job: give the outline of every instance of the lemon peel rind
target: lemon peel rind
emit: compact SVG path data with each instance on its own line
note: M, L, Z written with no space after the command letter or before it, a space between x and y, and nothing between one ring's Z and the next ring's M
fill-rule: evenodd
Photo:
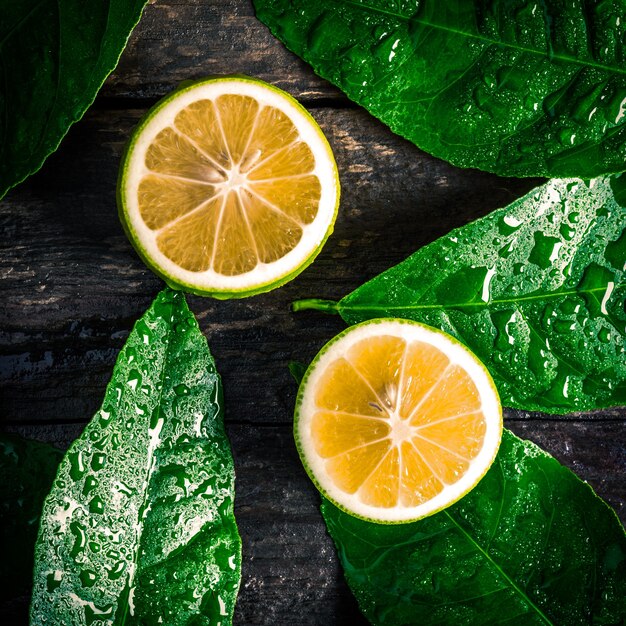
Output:
M459 501L477 485L495 461L502 437L503 425L502 407L496 387L490 374L482 362L461 342L439 329L415 321L396 318L375 318L349 327L330 340L315 357L307 369L301 381L296 400L293 431L296 447L305 471L320 493L335 506L349 515L369 522L386 525L402 524L414 522L444 510ZM422 328L420 334L412 337L384 333L412 340L423 340L427 335L441 337L449 346L453 346L457 355L459 350L466 355L467 360L458 364L473 363L471 369L479 373L486 385L477 385L484 403L483 390L489 390L491 394L491 409L495 410L491 420L487 419L487 430L485 434L485 445L468 470L460 480L445 488L443 492L423 503L414 507L402 507L390 508L376 507L359 502L356 510L345 502L354 499L353 495L342 497L342 491L330 484L322 484L312 466L310 455L310 447L303 436L301 416L308 384L311 389L310 381L321 361L330 354L332 348L359 329L377 325L390 325ZM451 496L445 499L439 497L442 493L449 492L458 485ZM385 515L385 512L403 510L405 515ZM355 339L367 337L365 333ZM348 348L356 342L352 341Z

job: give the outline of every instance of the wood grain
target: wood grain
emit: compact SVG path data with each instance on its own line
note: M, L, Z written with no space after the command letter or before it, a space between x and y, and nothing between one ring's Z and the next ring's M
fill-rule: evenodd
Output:
M268 28L256 19L251 0L160 0L147 5L141 20L135 29L117 68L104 85L100 95L105 98L152 99L162 96L182 81L227 74L245 74L268 81L306 101L322 98L330 98L344 103L348 100L331 84L315 75L300 59L288 51L271 34Z

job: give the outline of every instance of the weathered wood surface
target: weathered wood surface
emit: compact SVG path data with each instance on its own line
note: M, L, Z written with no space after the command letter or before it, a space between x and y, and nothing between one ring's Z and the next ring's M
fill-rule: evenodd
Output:
M305 100L331 142L341 173L342 203L335 231L315 263L294 281L272 293L245 300L222 302L193 297L189 300L212 349L224 381L227 427L231 437L237 473L236 513L244 541L243 579L235 623L239 625L299 624L324 626L365 624L341 576L335 555L318 510L319 498L300 465L289 430L296 389L286 367L289 360L309 361L324 343L345 326L339 318L308 312L293 315L288 305L297 298L317 296L336 299L444 233L517 198L539 181L506 179L470 170L460 170L426 155L356 107L281 46L255 18L249 0L160 0L148 6L114 75L110 77L91 111L75 126L41 172L10 193L0 205L0 427L67 447L98 407L118 351L133 324L162 286L134 254L119 225L115 203L115 186L120 153L130 132L152 101L183 80L213 74L244 73L268 80ZM591 483L626 522L626 409L559 417L507 410L509 428L539 444ZM0 610L0 624L25 624L26 597Z
M307 101L324 98L347 101L336 88L314 74L306 64L277 43L265 25L255 18L251 0L158 0L147 5L138 28L134 32L116 70L103 88L100 96L110 98L149 99L161 96L181 81L200 78L211 75L244 74L257 77L272 83Z

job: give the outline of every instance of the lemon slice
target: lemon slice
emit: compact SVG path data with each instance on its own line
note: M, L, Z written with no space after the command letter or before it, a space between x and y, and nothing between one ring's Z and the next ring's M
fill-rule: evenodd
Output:
M201 80L179 89L157 104L135 130L122 161L118 186L119 214L130 240L147 265L174 287L220 298L241 297L269 290L293 278L313 260L332 231L339 201L339 182L336 164L330 147L317 123L303 107L288 94L261 81L241 76Z
M339 507L354 516L380 523L398 523L416 520L447 507L473 488L492 464L499 446L502 430L502 411L493 381L483 365L467 348L441 331L411 321L386 319L369 321L352 327L327 344L313 361L302 380L296 404L294 430L297 447L306 470L321 492Z

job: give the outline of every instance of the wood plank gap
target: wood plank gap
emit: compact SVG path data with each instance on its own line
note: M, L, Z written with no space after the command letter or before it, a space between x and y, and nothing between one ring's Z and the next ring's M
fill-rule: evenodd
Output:
M312 109L322 109L326 108L330 109L353 110L363 108L355 102L343 96L341 97L332 97L304 98L298 100L305 108Z

